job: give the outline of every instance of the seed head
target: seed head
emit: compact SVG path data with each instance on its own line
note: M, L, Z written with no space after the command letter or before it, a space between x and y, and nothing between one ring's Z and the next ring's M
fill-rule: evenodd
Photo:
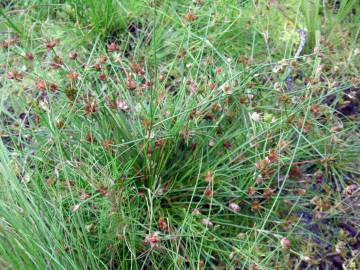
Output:
M168 225L166 221L163 217L160 217L158 221L158 225L160 230L164 232L167 232L169 229Z
M45 91L46 89L46 82L43 80L36 80L35 83L36 89L40 91Z
M67 74L67 78L73 81L77 80L79 77L79 75L75 72L73 71Z
M10 79L12 80L21 81L23 78L23 73L20 71L13 70L13 71L8 72L7 76L9 80Z
M76 60L78 56L78 53L76 52L70 52L68 56L70 58L68 59L75 60Z
M127 103L121 99L118 98L116 101L116 107L117 109L122 111L125 112L129 111L130 108L129 107Z
M100 73L98 77L100 81L105 81L106 79L106 74L102 73L101 74Z
M230 209L234 212L239 212L240 210L240 206L238 204L234 203L230 203L229 206Z
M110 52L114 52L119 50L119 46L114 42L107 44L107 50Z
M212 222L207 218L203 218L201 221L201 223L207 227L212 228L214 226Z
M34 55L30 52L27 52L25 56L26 60L31 61L35 60L34 59Z
M204 195L205 197L209 199L211 199L213 196L213 192L212 188L209 187L205 190Z
M186 23L190 23L196 20L197 18L197 16L191 11L190 11L184 16L184 20Z
M58 86L54 83L50 83L49 86L50 91L55 92L58 90Z
M130 90L135 90L137 86L136 81L135 81L130 78L128 78L127 81L127 89Z
M96 112L96 105L95 101L90 101L86 103L84 108L85 114L86 115L90 115L95 112Z
M280 245L281 243L282 248L286 250L290 248L291 243L289 239L285 237L280 240Z
M157 245L161 240L161 238L159 236L159 232L155 232L151 234L148 234L146 235L144 240L145 244L150 245L151 248L153 248L157 246Z
M253 212L257 212L259 210L260 206L260 205L259 201L254 201L253 203L252 201L251 208L252 213Z
M55 46L59 44L60 40L59 42L59 39L56 39L48 41L45 43L45 47L46 47L48 51L52 50Z

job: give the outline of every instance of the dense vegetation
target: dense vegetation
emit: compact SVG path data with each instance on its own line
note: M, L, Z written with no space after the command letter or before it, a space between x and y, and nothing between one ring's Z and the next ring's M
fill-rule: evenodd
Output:
M0 8L0 269L7 269L273 269L360 269L360 254L360 166L360 3L355 0L247 0L13 0L1 0Z

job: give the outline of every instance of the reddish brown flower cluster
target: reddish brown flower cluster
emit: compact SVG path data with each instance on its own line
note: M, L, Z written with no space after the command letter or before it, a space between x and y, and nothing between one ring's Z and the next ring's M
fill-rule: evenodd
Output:
M354 84L356 86L360 86L360 77L352 77L351 80L352 84Z
M97 61L100 65L104 65L107 61L107 57L104 55L100 55L98 59L97 60Z
M109 192L107 187L103 185L101 185L97 190L97 192L101 194L101 196L105 197L109 195Z
M267 156L266 155L265 159L259 160L256 161L255 165L257 169L261 171L265 171L268 167L268 165L277 161L277 153L275 149L270 149Z
M16 44L17 42L17 38L9 38L11 39L6 39L1 42L1 47L5 49L7 49L11 46Z
M252 202L251 207L251 211L253 212L257 212L260 208L260 202L257 200L256 200Z
M145 236L144 243L148 245L152 248L155 248L160 241L161 241L161 237L159 236L159 232L156 232L149 234Z
M60 40L59 39L55 39L54 40L46 41L45 43L45 47L48 48L46 49L50 51L51 50L60 43Z
M263 193L263 198L266 199L270 199L273 195L275 190L270 188L268 188L264 190Z
M277 160L277 153L275 149L270 149L268 155L266 156L266 160L270 163L276 162Z
M50 68L54 70L55 70L61 67L61 65L65 64L64 63L62 59L58 56L54 56L51 61L50 64Z
M240 55L238 59L238 61L242 64L246 66L250 64L250 62L249 58L245 55Z
M43 80L36 80L35 82L35 86L37 90L41 91L45 91L46 89L46 82Z
M217 87L218 86L214 83L209 83L209 86L210 90L214 91Z
M68 79L71 79L69 80L74 81L78 79L79 77L79 75L74 71L69 72L67 75L66 75Z
M144 66L142 66L139 64L135 62L131 62L130 67L133 72L139 75L143 75L141 76L145 75L145 71L143 67Z
M190 23L196 20L197 18L197 16L191 11L189 11L184 17L185 24L186 23Z
M68 59L75 60L76 60L78 56L78 53L76 52L70 52L68 56L70 58Z
M102 73L100 73L98 77L100 81L105 81L107 77L106 78L106 74Z
M92 134L89 132L87 132L85 138L86 142L89 143L93 142L94 139L93 138Z
M112 42L106 45L107 46L107 50L110 52L114 52L119 50L119 46L114 42Z
M90 115L96 112L96 105L95 101L89 101L87 102L86 103L84 108L85 114L86 115Z
M119 98L117 98L116 101L116 108L121 111L126 112L130 110L130 108L128 104L123 100Z
M290 169L289 174L290 178L295 179L300 179L302 175L301 169L297 166L292 166Z
M155 143L155 148L157 149L161 149L165 143L165 140L163 139L158 139Z
M33 53L29 52L28 51L25 55L25 59L29 61L33 61L34 60L34 56Z
M126 82L126 86L128 90L132 90L131 91L136 89L137 85L136 81L135 81L130 77L128 77Z
M311 130L312 126L309 122L305 121L304 120L302 117L300 117L297 122L297 126L300 130L301 128L304 133L307 133Z
M102 142L102 146L104 149L105 150L109 150L111 145L114 143L112 139L107 139Z
M145 80L142 81L141 88L142 89L148 89L152 87L154 83L152 81L148 80L143 79Z
M209 187L205 190L204 195L207 199L211 199L213 196L213 191L211 187Z
M204 181L208 183L209 183L213 180L214 174L212 171L208 171L204 176Z
M289 239L285 237L280 240L280 245L281 243L282 248L286 250L290 248L291 243Z
M19 81L21 81L23 78L24 77L22 72L20 71L13 70L13 71L8 72L7 76L8 78L9 79Z
M84 201L90 198L91 196L91 195L87 193L83 190L81 190L80 193L80 198L79 196L80 201Z
M169 230L168 224L167 223L165 219L166 218L160 217L158 221L158 226L160 230L164 232L168 232Z
M227 141L223 143L224 148L228 150L231 149L232 145L229 141Z

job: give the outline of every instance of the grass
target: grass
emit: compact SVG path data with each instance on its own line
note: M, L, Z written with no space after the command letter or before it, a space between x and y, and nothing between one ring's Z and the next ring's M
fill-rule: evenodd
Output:
M342 1L338 10L333 2L263 1L149 1L28 1L2 1L0 30L2 37L1 59L0 132L0 265L2 269L316 269L355 269L359 267L358 233L359 155L360 145L358 125L359 65L359 8L356 1ZM299 57L294 56L300 42L298 29L306 29L306 47ZM286 82L289 77L292 82L292 89Z

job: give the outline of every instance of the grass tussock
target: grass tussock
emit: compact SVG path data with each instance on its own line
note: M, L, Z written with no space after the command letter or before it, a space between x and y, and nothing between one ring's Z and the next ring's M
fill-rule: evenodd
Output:
M0 268L5 269L326 269L358 269L360 241L359 222L359 172L360 135L359 131L360 89L359 6L356 1L239 1L232 0L130 1L109 0L21 1L0 1L0 64Z

